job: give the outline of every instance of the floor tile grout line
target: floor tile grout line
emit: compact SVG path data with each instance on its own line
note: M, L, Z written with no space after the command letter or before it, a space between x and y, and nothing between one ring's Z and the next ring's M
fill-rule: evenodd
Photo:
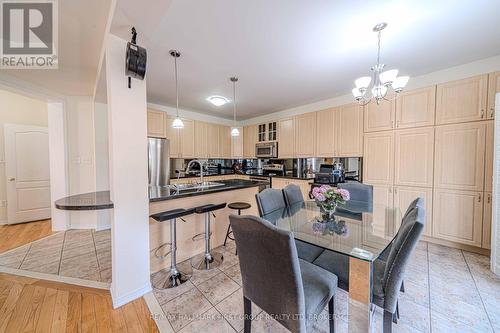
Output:
M62 267L62 262L64 247L66 240L67 231L68 230L64 231L64 235L62 244L60 254L60 259L58 268L57 275L60 275L61 265Z
M470 274L474 283L475 288L478 294L481 301L481 303L483 307L483 309L487 317L491 328L493 332L495 331L489 314L487 309L484 303L483 298L479 289L477 286L476 280L472 271L470 268L469 263L468 263L463 250L460 250L467 267Z
M23 257L23 258L19 266L18 265L18 269L22 269L21 268L29 253L32 247L32 243L29 243L29 247L24 256Z
M101 269L101 267L97 253L97 249L96 246L94 230L92 230L91 234L93 243L94 255L95 253L96 260L98 267L98 273L100 282L102 282Z

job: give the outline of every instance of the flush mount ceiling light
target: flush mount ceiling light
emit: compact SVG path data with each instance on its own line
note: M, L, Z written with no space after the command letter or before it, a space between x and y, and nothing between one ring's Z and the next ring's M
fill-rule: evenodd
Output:
M224 105L230 101L226 98L222 96L211 96L207 98L207 102L208 101L215 106L219 107L220 106Z
M237 77L231 77L230 80L233 84L233 115L234 125L231 131L231 136L238 136L241 134L236 126L236 97L235 90L236 90L235 86L238 79Z
M174 58L175 76L176 96L176 117L172 123L172 127L177 129L181 129L184 128L184 124L180 117L179 116L179 102L178 85L177 64L177 60L180 56L180 52L176 50L170 50L170 55Z
M369 103L371 99L375 99L377 104L386 97L389 87L397 94L401 92L406 85L409 79L409 76L398 76L398 70L396 69L389 70L382 72L385 66L386 65L380 63L380 48L381 32L388 24L383 22L376 25L372 30L377 33L378 41L377 64L373 67L371 69L373 73L372 76L367 76L359 78L355 80L355 87L352 91L352 93L355 98L361 105L365 105ZM371 89L371 96L367 96L371 81L373 81L373 85Z

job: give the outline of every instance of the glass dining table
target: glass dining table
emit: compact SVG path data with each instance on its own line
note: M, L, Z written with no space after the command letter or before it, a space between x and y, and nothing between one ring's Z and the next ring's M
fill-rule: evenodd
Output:
M368 202L350 201L337 207L332 219L327 219L314 201L306 201L266 214L262 218L285 230L291 231L295 239L346 256L349 263L345 268L337 268L347 270L349 299L347 323L349 332L373 332L373 318L374 306L372 302L372 292L374 280L374 263L391 243L401 221L401 210L397 207Z

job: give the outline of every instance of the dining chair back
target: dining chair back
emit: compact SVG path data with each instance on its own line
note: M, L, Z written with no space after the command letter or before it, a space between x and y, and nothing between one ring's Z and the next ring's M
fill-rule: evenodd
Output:
M256 194L256 200L260 216L266 215L278 210L286 208L286 204L284 198L282 190L278 189L268 188L259 193Z
M272 224L258 217L230 215L230 223L235 237L239 258L243 289L245 316L245 332L250 332L250 320L248 320L252 302L271 315L284 326L293 332L305 332L315 317L320 314L329 301L331 308L331 312L333 316L333 297L336 289L337 279L335 275L298 258L297 251L292 233L278 228Z
M304 203L304 198L302 194L302 192L299 186L295 184L288 184L283 190L283 192L286 204L289 207L303 203Z

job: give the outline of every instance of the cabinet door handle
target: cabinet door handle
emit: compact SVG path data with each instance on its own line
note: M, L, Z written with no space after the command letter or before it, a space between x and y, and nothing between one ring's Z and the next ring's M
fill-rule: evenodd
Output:
M494 116L494 108L492 108L494 107L490 108L490 112L491 110L490 114L490 118L493 118Z
M481 108L481 118L484 118L484 113L485 113L483 108L482 110Z
M400 122L398 119L396 122L396 128L399 128L400 124Z
M481 194L479 194L478 197L478 203L482 202L481 201Z
M491 203L491 196L489 193L487 197L487 202L488 204Z

